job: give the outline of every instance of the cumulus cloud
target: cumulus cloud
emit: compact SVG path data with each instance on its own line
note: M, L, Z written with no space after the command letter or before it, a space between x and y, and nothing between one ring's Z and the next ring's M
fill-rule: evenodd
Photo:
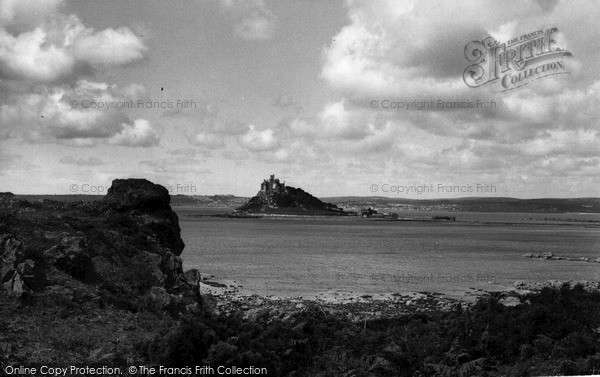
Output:
M43 29L39 28L32 31L23 33L16 37L13 36L0 27L0 51L4 52L0 56L0 78L11 79L22 79L41 82L53 81L65 77L71 73L75 66L75 62L72 56L65 50L53 45L45 46L47 39L47 34Z
M526 1L512 4L500 3L494 1L462 2L431 1L426 5L418 1L379 0L367 2L347 1L350 23L339 32L325 51L322 75L333 87L349 95L356 94L357 97L379 95L412 97L445 96L460 97L471 93L462 81L462 72L466 67L463 53L464 45L473 40L481 40L492 33L502 38L510 32L528 32L545 24L544 11L536 1ZM532 25L530 14L538 14L539 25Z
M10 137L18 135L31 142L62 142L78 146L92 146L104 140L114 144L136 146L147 146L156 145L158 137L149 125L142 122L138 124L132 121L125 110L109 109L98 109L99 105L122 103L131 99L130 94L143 92L143 88L136 85L122 88L115 85L80 80L73 86L37 86L31 93L19 93L3 98L4 103L0 103L0 124L11 130Z
M276 138L272 129L267 129L262 131L256 130L255 125L250 125L247 133L242 136L240 140L242 146L247 149L251 151L270 151L275 150L278 146L278 142Z
M75 59L97 66L116 66L131 63L142 59L148 49L138 37L130 30L124 27L116 29L108 29L98 32L94 32L93 29L87 29L74 38L72 51Z
M131 120L125 110L103 111L83 104L97 103L120 102L143 94L144 88L136 83L122 88L102 82L89 81L87 77L105 68L120 66L142 60L148 49L139 38L126 28L96 30L87 27L74 15L61 13L62 1L0 0L0 99L0 122L2 138L22 137L33 142L59 142L79 146L92 146L103 140L108 140L115 145L148 146L157 144L157 136L148 124Z
M383 165L385 170L410 175L417 171L438 177L444 174L471 174L508 180L520 170L522 177L543 177L582 164L573 174L586 174L599 168L600 142L597 133L600 116L600 77L596 71L586 71L583 67L595 65L596 59L585 44L586 35L598 35L594 20L584 15L600 13L599 8L589 1L576 8L563 1L551 5L537 1L502 3L492 1L427 2L383 0L368 2L347 0L348 24L339 31L324 50L321 77L341 98L337 101L326 103L318 116L297 118L287 122L289 137L319 148L319 152L331 159L342 156L347 163ZM468 63L463 55L466 43L491 35L502 41L550 26L557 26L561 33L556 35L562 47L573 50L574 58L566 61L572 76L545 79L513 92L497 94L484 90L473 90L465 85L461 76ZM370 100L411 101L435 101L434 107L421 110L394 110L370 107ZM493 100L495 106L484 108L438 108L438 99L447 102L471 102ZM570 162L559 165L557 158ZM361 155L353 162L352 153Z
M149 147L158 145L159 141L159 138L156 132L147 120L141 119L136 119L132 124L122 124L123 127L121 131L110 138L109 143L116 145L135 147Z
M46 21L16 35L11 34L6 28L0 27L0 63L0 77L16 80L24 80L34 82L53 82L64 79L73 75L79 75L93 69L118 66L134 62L143 58L148 49L142 41L127 28L107 29L97 32L93 29L85 27L76 16L56 13L46 16Z
M345 101L333 102L326 104L321 112L315 118L301 119L295 119L288 125L295 134L312 136L318 138L324 138L340 140L352 139L359 140L363 139L376 132L376 128L373 123L375 117L373 113L369 113L356 109L350 109Z

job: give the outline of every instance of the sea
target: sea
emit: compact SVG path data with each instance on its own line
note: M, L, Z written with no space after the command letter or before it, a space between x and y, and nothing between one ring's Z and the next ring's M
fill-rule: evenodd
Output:
M458 296L477 291L498 291L510 289L516 281L577 280L600 280L600 263L525 258L523 254L551 252L556 256L600 258L600 214L567 213L563 214L534 213L416 212L401 213L404 221L350 217L231 218L210 216L231 211L227 208L173 207L179 217L182 236L186 246L182 254L185 269L197 268L204 275L210 275L217 279L233 281L241 285L246 293L284 297L313 297L328 292L340 292L371 295L396 293L433 292ZM457 221L422 221L433 216L453 216Z

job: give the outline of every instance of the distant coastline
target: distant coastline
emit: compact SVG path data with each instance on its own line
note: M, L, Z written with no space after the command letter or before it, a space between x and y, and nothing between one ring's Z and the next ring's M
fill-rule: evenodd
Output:
M335 204L347 210L357 210L361 208L370 207L380 210L387 210L399 212L408 211L462 212L509 212L532 213L600 213L600 198L552 198L524 199L500 197L485 197L438 199L408 199L402 198L346 196L347 197L328 197L320 198L324 201ZM251 198L229 195L171 195L171 206L176 207L185 206L201 208L237 208ZM105 196L97 195L17 195L18 198L30 201L43 200L53 200L69 202L78 201L95 201L100 200Z

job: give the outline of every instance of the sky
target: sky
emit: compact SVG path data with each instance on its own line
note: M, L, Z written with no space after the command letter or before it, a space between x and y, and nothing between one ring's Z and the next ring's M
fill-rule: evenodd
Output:
M104 194L114 178L146 178L167 187L172 194L211 195L215 194L254 195L269 174L318 196L382 196L419 199L483 196L530 198L543 197L600 197L600 69L597 56L600 49L600 5L592 1L436 1L232 0L142 1L0 0L0 190L21 194ZM470 64L465 54L467 44L491 37L500 43L553 27L553 45L572 54L561 59L565 73L547 76L505 91L496 83L476 87L468 86L463 74Z

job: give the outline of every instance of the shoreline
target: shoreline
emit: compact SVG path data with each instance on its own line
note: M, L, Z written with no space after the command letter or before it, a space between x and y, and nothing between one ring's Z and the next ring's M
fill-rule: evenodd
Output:
M440 219L435 219L434 216L424 216L420 213L411 217L404 216L399 218L379 217L365 217L349 215L313 215L291 214L270 214L266 213L246 214L222 213L194 214L186 214L180 211L183 209L191 210L196 209L202 210L202 207L174 207L174 211L182 216L181 221L194 221L195 219L216 218L222 219L285 220L338 220L360 222L387 222L410 223L427 223L463 225L467 224L477 226L496 226L500 225L509 226L580 226L596 228L600 228L600 220L592 219L578 219L570 218L554 219L542 218L538 219L534 218L530 218L515 220L510 220L466 219L458 217L463 213L456 213L451 211L435 213L453 214L456 219L452 220ZM595 213L581 213L577 215L599 215ZM492 212L477 212L480 214L486 214ZM549 213L548 215L557 215Z
M263 317L284 319L295 313L303 311L312 306L316 306L325 313L349 319L355 322L395 317L420 313L447 312L469 308L476 304L479 299L495 295L499 297L499 304L506 306L516 306L521 304L520 298L527 294L538 292L545 288L559 288L565 284L573 287L579 283L588 291L600 291L600 281L570 281L549 280L541 282L533 282L515 281L511 288L496 290L472 289L463 291L460 295L437 292L423 291L368 294L335 290L299 296L263 295L247 291L238 283L232 280L216 279L208 274L198 283L201 294L213 305L218 315L229 315L242 311L244 319L256 319Z

